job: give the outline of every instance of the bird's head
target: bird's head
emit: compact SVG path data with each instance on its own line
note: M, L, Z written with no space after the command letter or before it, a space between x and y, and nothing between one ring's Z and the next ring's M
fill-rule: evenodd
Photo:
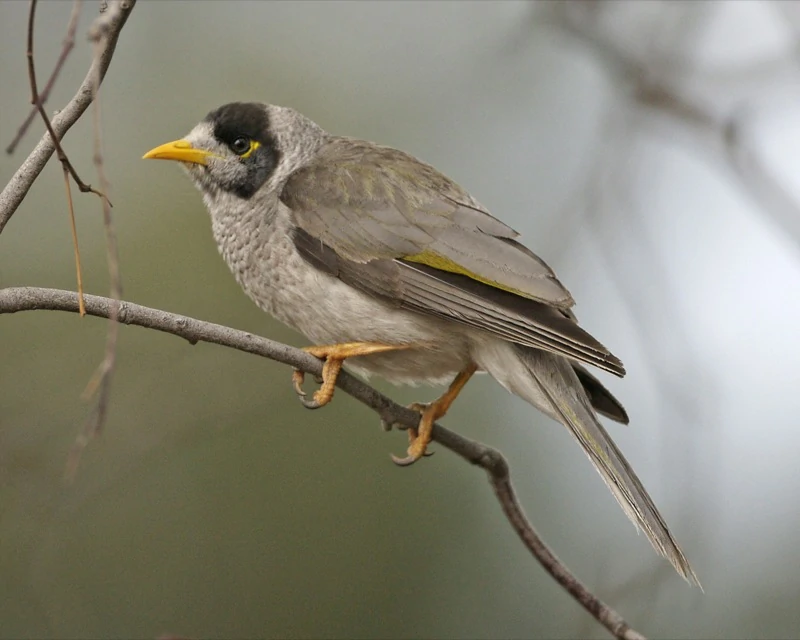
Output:
M161 145L144 154L144 159L165 159L180 161L200 191L205 195L213 197L221 192L247 201L262 189L277 190L291 173L313 157L326 135L317 125L292 109L260 103L228 103L211 112L182 139Z

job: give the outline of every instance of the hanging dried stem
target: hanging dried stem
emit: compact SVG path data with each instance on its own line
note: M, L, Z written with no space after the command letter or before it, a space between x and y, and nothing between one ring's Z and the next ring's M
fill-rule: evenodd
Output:
M73 244L75 264L76 266L76 275L80 309L79 311L82 318L85 314L85 310L83 286L81 262L78 241L77 230L75 221L74 208L70 185L69 174L66 168L62 166L64 180L69 212L70 225Z
M27 51L28 70L31 93L31 101L36 111L40 114L53 141L64 172L69 215L75 259L78 291L82 317L84 313L83 292L80 253L74 213L74 209L69 182L69 177L71 175L82 192L91 191L102 197L101 193L96 191L81 181L58 140L43 106L43 100L38 91L36 77L34 54L33 50L35 15L37 0L31 0L28 24ZM79 5L75 4L73 8L71 20L77 23L77 18ZM71 24L68 28L68 35L71 31L74 41L74 29ZM55 70L50 80L53 80L57 72ZM66 53L62 52L62 58L66 60ZM68 53L66 46L64 50ZM67 39L69 43L69 34Z
M119 303L122 293L122 288L117 239L110 204L107 199L102 199L101 204L106 243L107 260L110 282L111 297L114 302L110 311L104 357L82 395L89 400L97 390L96 403L81 433L72 447L67 472L68 478L72 478L77 470L82 453L88 443L102 431L106 422L109 408L112 378L115 370L119 327L117 320ZM109 192L110 186L105 171L102 148L101 104L98 95L101 79L99 74L95 76L93 86L93 132L94 148L93 159L101 189L105 194ZM105 40L109 35L108 25L112 23L113 16L106 11L95 23L90 31L90 38L93 42L95 57L99 58L106 44Z

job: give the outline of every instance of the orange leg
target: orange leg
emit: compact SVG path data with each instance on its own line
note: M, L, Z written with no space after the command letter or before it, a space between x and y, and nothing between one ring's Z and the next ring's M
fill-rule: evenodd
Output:
M477 366L472 364L457 375L445 393L432 403L426 404L416 403L410 407L421 412L421 419L416 429L408 428L410 444L405 458L400 458L392 455L392 459L398 466L407 466L412 464L422 457L426 455L427 447L431 441L433 424L437 420L445 415L466 384L477 370Z
M337 379L342 368L344 360L348 358L411 348L420 345L391 345L367 342L352 342L329 345L306 346L303 350L316 357L324 360L321 386L313 395L312 400L306 400L306 394L302 387L305 375L302 371L295 369L292 376L293 387L303 405L310 409L319 408L329 403L333 397Z

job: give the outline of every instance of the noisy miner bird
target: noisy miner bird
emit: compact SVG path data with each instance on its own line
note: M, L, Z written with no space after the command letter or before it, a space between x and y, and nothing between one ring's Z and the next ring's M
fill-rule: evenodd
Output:
M330 402L342 364L361 376L376 374L396 384L449 384L448 390L433 403L415 406L421 413L419 425L410 432L408 456L394 461L404 466L425 455L434 421L443 416L474 373L484 371L509 390L569 429L631 520L644 530L653 546L691 583L698 580L641 482L598 420L598 413L618 422L629 422L623 407L582 364L589 364L622 377L625 372L621 361L577 324L571 295L548 265L518 241L519 234L489 213L476 199L439 171L404 152L362 140L332 135L294 109L261 103L229 103L211 112L182 139L153 148L143 158L179 160L201 193L211 216L213 235L237 282L257 305L315 343L305 350L324 361L321 386L309 401L302 389L303 373L293 372L294 387L306 407L317 408Z

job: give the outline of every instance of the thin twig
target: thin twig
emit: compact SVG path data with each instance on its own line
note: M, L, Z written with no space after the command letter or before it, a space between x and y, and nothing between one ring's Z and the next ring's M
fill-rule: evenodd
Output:
M62 165L63 176L64 180L69 212L69 216L76 269L76 275L79 300L79 312L82 318L85 312L81 262L78 241L77 231L74 212L74 207L70 187L69 174L65 166Z
M36 79L34 54L33 50L35 15L37 0L31 0L28 25L27 55L29 79L31 91L31 101L35 109L41 116L45 123L47 129L53 139L64 174L65 184L77 277L77 284L82 317L84 314L83 291L80 255L73 203L69 181L70 174L74 178L81 191L93 191L90 186L83 184L72 166L55 135L52 126L43 106L43 101L38 92ZM76 6L73 6L73 16L76 20Z
M62 50L51 74L44 88L39 95L39 101L43 104L45 104L53 87L68 56L74 46L78 20L82 4L82 0L74 0L73 8L70 17L65 38L63 42ZM38 112L38 108L34 106L18 130L14 138L7 147L5 151L11 156Z
M499 451L467 438L436 424L433 430L433 440L487 472L496 496L508 520L527 548L549 574L615 637L627 640L642 640L643 636L629 626L621 616L591 593L558 559L539 536L527 518L513 490L508 463ZM118 317L119 322L165 332L184 338L192 344L208 342L268 358L299 369L311 375L321 375L322 365L320 360L299 349L235 329L123 301L119 302ZM34 310L53 310L74 312L78 310L77 294L68 291L27 287L0 289L0 314ZM420 414L396 403L370 386L346 372L342 372L336 384L343 391L375 411L386 423L415 427L418 423ZM86 295L86 312L92 316L109 318L118 302L108 298Z
M48 132L53 140L58 159L69 172L81 192L91 192L102 198L107 199L105 195L82 181L63 149L44 108L38 92L36 78L34 56L34 35L35 13L38 0L31 0L28 24L27 51L28 70L31 92L31 103L35 106L44 122Z
M95 78L104 78L112 59L120 33L137 1L125 0L116 3L95 21L103 19L107 34L101 56L94 58L91 68L75 95L50 123L55 136L46 133L0 194L0 234L24 199L32 185L56 149L55 141L60 140L77 121L92 102Z
M538 534L528 520L517 498L511 481L507 463L501 455L497 465L498 471L488 470L490 481L500 504L507 518L518 535L531 553L551 576L580 604L615 637L630 640L644 640L644 636L630 627L626 621L613 609L600 600L579 581L555 555ZM497 453L494 449L490 453Z
M106 248L111 297L114 302L110 311L105 351L103 359L84 393L84 397L91 397L95 389L99 390L95 406L82 432L72 447L67 473L70 479L76 473L81 456L87 444L102 431L106 421L110 402L111 384L115 370L119 325L117 319L122 290L117 239L110 204L107 199L102 199L101 203L104 229L106 238ZM98 95L101 80L97 75L93 87L93 132L94 146L93 161L96 169L100 187L104 193L109 193L110 187L104 167L102 147L101 105ZM95 56L100 56L108 31L100 25L107 24L96 22L90 33L90 38L94 43Z

